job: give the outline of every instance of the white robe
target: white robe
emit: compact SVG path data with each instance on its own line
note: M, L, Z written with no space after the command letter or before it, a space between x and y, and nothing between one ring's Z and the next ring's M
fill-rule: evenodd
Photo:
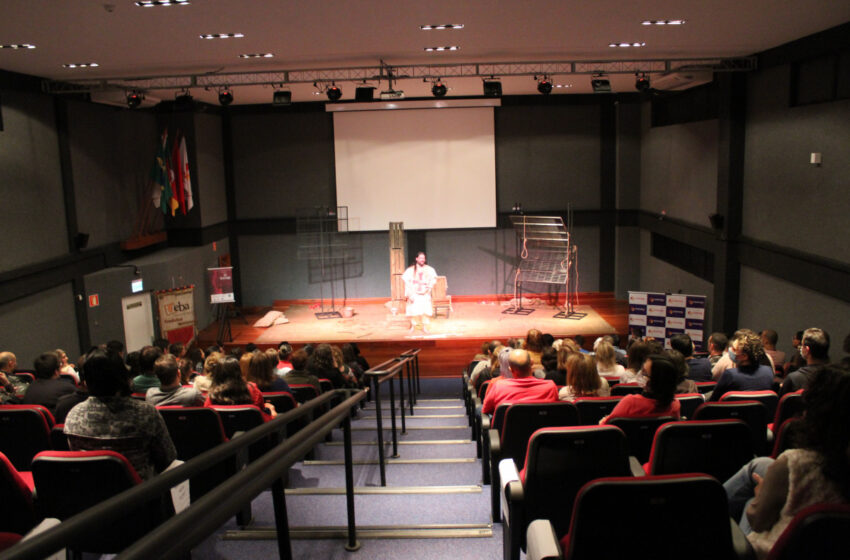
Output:
M406 307L406 316L433 315L433 309L431 299L431 290L436 282L437 275L435 269L429 265L419 266L415 264L406 269L402 276L405 286L405 296L408 300Z

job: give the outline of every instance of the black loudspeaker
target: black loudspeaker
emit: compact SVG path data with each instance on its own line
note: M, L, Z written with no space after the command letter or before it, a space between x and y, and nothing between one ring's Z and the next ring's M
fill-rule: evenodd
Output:
M717 213L715 213L710 215L709 216L710 223L713 229L719 230L723 229L724 225L724 216Z
M374 87L370 86L361 86L356 88L355 93L355 101L366 102L372 101L374 96Z
M89 238L89 234L85 233L77 233L74 238L74 246L76 250L81 250L86 248L88 244Z
M489 97L500 97L502 94L502 85L500 81L483 81L483 90L484 96Z

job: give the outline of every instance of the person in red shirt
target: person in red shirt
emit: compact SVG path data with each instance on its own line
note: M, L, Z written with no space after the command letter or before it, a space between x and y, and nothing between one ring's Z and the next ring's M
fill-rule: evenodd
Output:
M626 395L614 408L610 414L601 420L599 424L606 424L609 419L622 416L626 418L643 417L671 416L678 420L680 416L680 403L674 397L678 378L678 370L670 358L664 355L654 354L647 358L643 369L649 373L649 377L645 389L642 394Z
M485 414L492 413L498 405L504 402L514 403L519 402L542 402L549 401L554 402L558 400L557 388L554 382L550 380L535 378L532 374L532 362L529 354L526 350L516 349L509 352L508 365L513 377L502 381L491 386L486 393L481 412Z

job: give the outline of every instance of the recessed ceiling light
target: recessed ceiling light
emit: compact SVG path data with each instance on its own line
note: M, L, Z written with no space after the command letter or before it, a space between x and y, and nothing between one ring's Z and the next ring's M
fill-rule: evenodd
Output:
M247 53L238 55L241 58L271 58L274 56L273 53Z
M465 24L440 24L438 25L421 25L420 28L422 30L436 30L457 29L463 29Z
M572 84L555 84L554 88L569 88L573 87Z
M176 5L187 5L191 4L189 0L144 0L135 2L136 5L142 7L162 7Z
M614 48L628 48L630 47L637 48L645 46L645 42L634 42L630 43L626 42L621 42L617 43L611 43L607 46Z
M453 51L457 51L461 47L454 45L452 46L426 47L423 49L427 52L434 52Z
M71 63L63 64L63 67L68 68L84 68L97 67L100 65L95 62L90 62L88 63Z
M646 20L641 22L644 26L655 25L683 25L686 21L682 19L676 20Z
M245 34L239 33L217 33L215 34L201 34L199 38L206 39L217 39L238 38L243 38Z
M36 49L35 45L29 44L4 44L0 45L0 49Z

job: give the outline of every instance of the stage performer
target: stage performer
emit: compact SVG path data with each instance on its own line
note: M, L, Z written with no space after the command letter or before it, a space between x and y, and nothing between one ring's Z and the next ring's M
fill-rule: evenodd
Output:
M426 256L424 252L419 252L416 257L415 263L406 269L402 276L405 286L405 295L407 299L406 314L410 319L410 333L414 332L416 325L420 323L423 333L428 333L427 327L433 312L431 297L431 290L436 282L437 276L435 269L426 264Z

